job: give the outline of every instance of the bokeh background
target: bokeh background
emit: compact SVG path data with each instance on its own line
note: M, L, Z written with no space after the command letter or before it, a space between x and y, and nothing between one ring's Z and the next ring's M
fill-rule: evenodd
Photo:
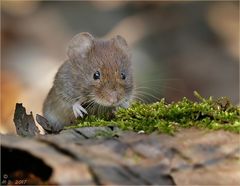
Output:
M135 78L137 86L142 87L141 94L148 103L164 97L168 102L180 100L184 96L194 100L193 91L197 90L202 96L210 97L228 96L234 104L239 104L239 1L185 2L162 2L139 2L115 1L109 2L57 1L1 1L1 122L0 133L14 133L13 116L16 102L21 102L27 108L27 112L41 113L42 104L45 97L52 84L54 76L58 68L66 58L66 47L69 40L76 34L80 32L89 32L97 37L111 38L118 34L126 38L132 50Z

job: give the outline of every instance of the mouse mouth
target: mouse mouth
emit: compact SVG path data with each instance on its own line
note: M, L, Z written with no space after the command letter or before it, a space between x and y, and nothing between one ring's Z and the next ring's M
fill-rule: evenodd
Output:
M94 102L96 103L103 106L108 107L115 107L120 105L121 101L121 100L118 99L117 96L110 96L105 98L105 97L98 98L100 97L96 96L95 95Z
M112 102L107 100L101 99L95 99L95 102L100 105L108 107L115 107L119 105L119 102Z

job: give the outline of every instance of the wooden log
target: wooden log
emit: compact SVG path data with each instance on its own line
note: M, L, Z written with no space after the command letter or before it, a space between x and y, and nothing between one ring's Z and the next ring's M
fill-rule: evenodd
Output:
M192 129L186 129L181 131L174 136L170 136L162 134L156 134L148 135L129 132L119 133L119 137L112 138L106 137L99 138L96 134L100 131L110 131L110 127L92 128L88 128L70 129L55 135L38 136L33 138L7 135L1 135L2 165L2 174L6 175L14 181L19 180L27 180L28 184L40 183L57 184L68 184L97 185L101 184L108 185L135 185L139 184L148 185L203 185L201 184L216 185L220 184L227 185L239 185L240 169L238 165L238 161L240 156L239 135L223 131L209 132ZM21 179L17 177L20 173Z
M22 105L22 103L17 103L15 109L14 118L14 122L16 127L16 131L18 135L23 136L34 136L39 134L40 132L35 123L34 118L32 112L30 112L29 116L26 112L26 110Z

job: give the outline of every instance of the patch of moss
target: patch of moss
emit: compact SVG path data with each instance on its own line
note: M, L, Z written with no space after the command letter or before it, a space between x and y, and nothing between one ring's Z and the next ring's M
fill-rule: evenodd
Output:
M142 130L148 133L156 131L163 133L173 134L177 129L182 128L196 127L204 129L217 130L222 129L233 132L240 133L240 107L233 106L230 102L228 98L224 97L214 100L211 96L207 99L203 98L196 92L193 93L199 100L199 102L195 102L188 100L190 99L184 98L178 102L174 102L170 104L166 103L164 99L152 104L145 104L137 102L133 103L130 108L126 109L121 108L117 110L115 114L115 118L111 120L107 120L102 117L91 116L87 116L84 120L78 121L79 125L67 127L70 128L82 127L99 126L105 126L114 125L119 127L120 129L125 130L138 131Z

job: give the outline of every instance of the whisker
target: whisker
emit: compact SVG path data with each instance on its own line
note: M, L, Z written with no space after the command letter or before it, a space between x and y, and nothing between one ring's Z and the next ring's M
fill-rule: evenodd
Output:
M144 99L139 97L139 96L134 95L133 98L133 100L139 100L139 101L144 103L146 101Z
M171 87L172 86L160 85L151 85L151 89L150 87L138 86L135 88L136 90L141 89L148 89L153 91L157 91L154 89L157 89L159 91L166 89L170 89L175 91L178 92L183 92L177 88Z
M136 95L140 95L138 96L143 95L149 96L157 100L159 100L161 99L155 96L150 93L142 91L136 91Z

